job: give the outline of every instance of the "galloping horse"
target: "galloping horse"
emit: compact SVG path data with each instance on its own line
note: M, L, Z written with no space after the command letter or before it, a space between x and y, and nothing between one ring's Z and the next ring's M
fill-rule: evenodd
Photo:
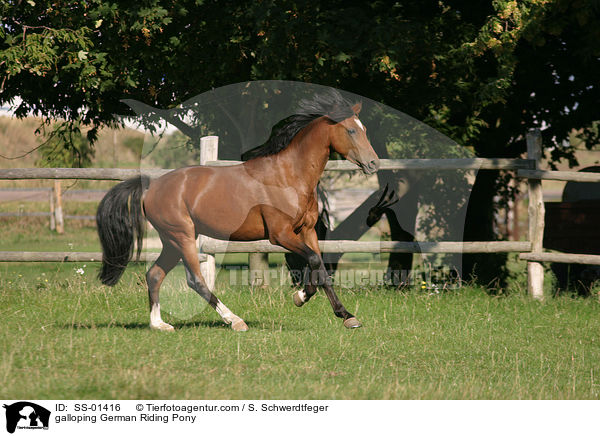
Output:
M141 250L145 217L157 231L162 242L162 252L146 274L150 306L150 327L159 330L173 330L172 326L162 321L159 300L159 290L164 277L182 258L188 285L208 302L235 331L246 331L248 327L244 321L229 310L208 288L202 276L195 242L199 234L224 240L247 241L265 239L302 256L307 262L312 273L304 289L293 294L293 302L299 307L309 300L319 286L323 287L335 313L347 328L361 327L360 323L342 304L335 292L322 260L314 227L318 216L316 187L332 150L356 164L365 174L372 174L379 169L379 160L366 136L366 129L358 118L361 104L352 105L336 91L329 91L310 100L301 101L297 113L286 120L271 136L258 156L242 164L222 167L191 166L172 171L155 180L139 177L122 182L111 189L102 200L97 211L97 227L103 250L103 261L99 276L102 283L112 286L117 283L133 254L135 238L139 255Z

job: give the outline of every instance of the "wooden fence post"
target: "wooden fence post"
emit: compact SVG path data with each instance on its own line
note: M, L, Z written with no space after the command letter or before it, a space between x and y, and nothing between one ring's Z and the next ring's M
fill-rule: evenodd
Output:
M49 191L50 213L50 230L53 231L56 229L55 208L55 201L54 188L50 188Z
M514 200L513 205L513 219L512 236L512 240L516 241L520 240L519 209L519 203L521 199L517 188L517 193Z
M200 139L200 165L205 165L209 161L214 161L218 160L218 136L207 136ZM201 273L208 287L211 291L214 289L216 277L216 263L214 255L207 254L205 260L200 262L200 267ZM201 234L198 239L200 252L202 252L204 243L211 239Z
M62 195L61 180L55 180L54 185L54 189L55 205L54 209L55 219L55 228L58 234L64 234L64 221L62 203Z
M268 253L256 252L258 253L249 253L249 262L250 284L253 286L266 286L270 284L270 274L268 258Z
M531 253L536 254L541 254L543 250L543 241L545 212L541 180L537 179L528 179L528 183L529 203L528 207L529 229L529 239L532 245ZM527 265L528 281L528 292L531 297L541 300L543 299L544 269L542 263L539 262L529 261ZM542 155L542 141L539 129L529 131L526 138L527 144L527 157L535 161L535 170L539 169L539 165Z

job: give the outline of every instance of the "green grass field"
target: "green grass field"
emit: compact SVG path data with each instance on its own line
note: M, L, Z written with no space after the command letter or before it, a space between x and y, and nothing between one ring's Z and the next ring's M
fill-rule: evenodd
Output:
M95 268L87 266L84 276L74 272L80 265L37 265L35 270L7 264L2 266L0 305L2 309L0 380L1 398L76 398L133 399L138 398L223 399L230 398L397 399L551 399L599 398L600 386L597 382L600 357L598 304L596 300L559 297L540 304L518 295L494 299L480 289L467 288L438 295L372 289L340 293L344 303L365 323L362 329L347 331L332 314L326 298L319 294L301 309L291 303L290 288L219 288L217 293L233 311L245 319L251 330L245 333L233 333L210 308L185 321L165 316L178 330L172 334L148 330L147 299L140 268L132 268L116 288L100 287L93 276Z
M163 314L163 318L177 327L174 333L150 331L143 265L131 265L116 288L101 286L95 278L98 264L30 264L0 263L0 343L0 397L5 398L66 399L297 399L598 399L600 392L600 304L596 298L551 297L542 302L528 300L516 279L501 296L491 296L483 289L474 286L438 293L422 290L406 292L376 287L338 291L343 303L363 322L364 328L348 331L333 314L326 298L321 292L302 308L293 306L290 286L259 288L229 285L222 274L215 293L251 327L248 333L234 333L212 309L197 305L189 320ZM83 226L59 237L47 231L43 220L21 228L22 222L3 220L3 250L98 250L94 227ZM191 290L179 290L191 304L200 301Z

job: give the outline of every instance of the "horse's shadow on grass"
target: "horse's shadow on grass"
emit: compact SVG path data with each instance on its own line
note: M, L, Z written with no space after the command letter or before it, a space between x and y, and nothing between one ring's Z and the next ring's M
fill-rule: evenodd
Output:
M63 324L56 327L64 329L86 330L99 329L109 329L122 328L128 330L151 330L147 322L101 322L97 323L85 323ZM196 328L201 327L219 330L231 330L231 326L219 320L190 320L186 321L179 321L171 322L176 331ZM261 323L253 321L245 321L250 330L271 330L269 327ZM283 326L282 325L281 330L300 330Z
M100 322L98 323L86 323L64 324L60 326L61 328L68 329L72 328L78 330L97 329L122 328L132 330L150 330L149 324L146 322L131 322L127 323L123 322ZM176 330L181 329L201 327L225 329L231 328L230 326L220 321L198 320L191 320L189 321L172 322L171 324ZM247 323L249 327L255 323Z

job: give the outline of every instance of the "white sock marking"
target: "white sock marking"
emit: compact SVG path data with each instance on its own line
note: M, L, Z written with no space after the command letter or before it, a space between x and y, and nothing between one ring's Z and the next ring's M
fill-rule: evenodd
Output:
M304 290L299 290L298 292L298 296L300 300L304 303L306 302L306 294Z
M162 324L163 322L161 316L160 308L160 304L154 304L152 307L150 317L151 318L150 323L153 326L158 326Z
M231 323L237 319L240 319L232 312L219 300L216 301L218 301L216 306L215 309L225 322L230 323Z

